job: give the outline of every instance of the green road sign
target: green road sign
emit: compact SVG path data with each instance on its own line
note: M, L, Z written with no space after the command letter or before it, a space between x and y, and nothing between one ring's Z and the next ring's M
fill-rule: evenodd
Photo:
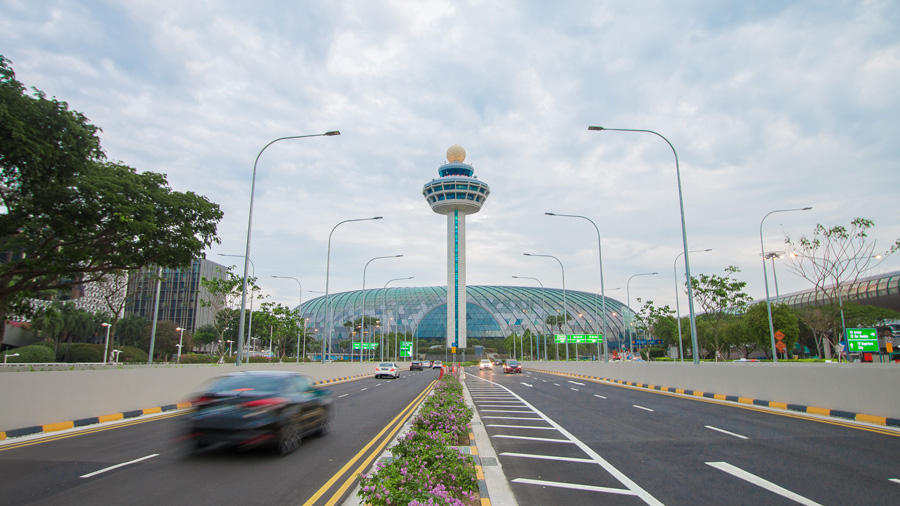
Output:
M872 328L871 329L849 328L845 330L848 343L848 352L878 352L879 349L876 329Z
M596 344L602 342L602 336L595 334L575 334L569 335L557 334L553 337L555 338L555 343L562 344L568 343L583 344Z
M352 349L355 350L365 349L366 350L373 350L377 349L378 343L362 343L354 342L352 345Z
M409 341L401 341L399 344L400 357L412 357L413 342Z

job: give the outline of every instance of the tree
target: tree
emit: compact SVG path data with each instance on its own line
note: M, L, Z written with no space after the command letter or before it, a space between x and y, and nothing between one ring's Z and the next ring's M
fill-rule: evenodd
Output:
M234 266L229 266L224 277L209 278L203 277L200 282L203 289L200 301L201 306L210 308L215 316L213 325L217 333L217 338L213 344L222 346L218 349L223 355L228 347L224 345L225 334L229 327L235 327L234 321L239 318L240 310L240 303L243 291L243 277L237 275L233 272ZM260 289L255 285L256 278L249 277L248 282L251 298L254 290ZM237 342L237 328L233 328L234 334L231 340Z
M144 330L148 327L149 323L145 318L138 316L131 316L119 320L117 327L117 333L119 344L126 346L138 346L144 334Z
M42 291L57 290L102 279L109 272L134 270L152 264L170 267L185 267L209 246L218 242L216 227L223 214L217 205L200 195L171 191L164 175L150 172L140 173L124 164L107 161L100 147L99 129L80 113L69 110L67 103L48 98L37 89L30 97L11 69L9 60L0 55L0 204L5 210L0 216L0 251L10 251L9 261L0 264L0 321L5 321L8 314L27 311L29 298Z
M886 321L895 320L900 320L900 312L887 308L850 302L844 304L844 314L845 322L849 328L874 328Z
M217 344L219 340L219 334L214 325L204 325L195 330L192 338L195 343L203 345L209 349L215 343Z
M726 276L700 274L692 279L692 283L694 298L703 311L700 318L706 321L709 325L706 343L706 347L714 351L717 358L727 347L720 334L727 319L738 313L743 313L746 305L753 299L743 291L747 283L730 278L732 275L741 272L737 266L729 266L725 268Z
M663 340L668 347L677 344L677 331L676 322L674 317L675 313L668 305L657 307L651 299L645 302L636 315L636 319L638 326L638 330L642 330L649 334L657 339ZM638 303L642 302L641 298L637 298Z
M127 273L120 271L107 273L93 285L103 302L104 308L111 316L108 323L111 325L110 331L114 336L116 332L116 325L118 321L124 314L124 307L126 303L126 298L128 283L128 277Z
M802 236L796 241L785 233L785 242L792 251L788 258L788 269L812 283L815 291L812 301L819 311L800 312L801 317L814 332L817 347L822 346L825 357L831 357L831 347L836 347L843 337L834 324L826 327L819 324L829 319L822 312L830 309L840 311L841 305L851 300L850 294L845 298L840 291L856 282L862 274L876 267L888 256L900 249L900 239L895 240L888 249L878 254L877 241L867 236L875 222L864 218L856 218L851 221L849 228L839 225L828 228L818 223L810 237ZM805 320L806 315L815 319L811 322Z
M749 307L742 318L747 329L750 341L754 346L771 352L771 338L768 320L768 310L765 302L760 302ZM786 353L793 349L799 338L800 331L798 314L787 304L772 304L773 329L784 334L782 341L786 346ZM751 349L742 355L746 358Z

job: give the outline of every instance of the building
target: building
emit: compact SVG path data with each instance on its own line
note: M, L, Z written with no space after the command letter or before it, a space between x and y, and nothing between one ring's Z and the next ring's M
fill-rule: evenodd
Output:
M408 332L415 338L443 340L447 333L447 288L435 287L403 287L360 290L328 295L334 320L327 321L324 296L303 303L301 315L308 319L307 328L311 335L324 335L329 325L340 341L351 339L351 328L343 326L345 322L358 320L361 314L378 319L381 323L377 330L368 329L364 337L368 343L383 329L385 333ZM520 335L528 330L537 335L548 335L562 333L560 328L551 328L546 324L547 316L563 314L563 293L562 289L501 286L469 286L465 309L467 338L483 340L506 337L515 332ZM568 334L600 334L602 327L598 324L602 298L595 293L567 290L565 300L566 310L571 316ZM624 303L607 297L606 306L609 316L607 323L610 351L627 347L623 314L631 313ZM596 349L589 351L582 348L581 355L596 354ZM647 344L636 338L635 345ZM359 341L358 333L354 333L353 340Z
M176 269L162 268L161 275L158 321L172 321L191 334L198 328L213 323L215 316L210 308L203 307L200 302L209 296L199 281L204 277L210 279L217 278L224 279L229 268L206 259L194 259L188 269ZM140 316L152 322L154 316L154 306L156 299L157 275L158 267L147 267L131 275L129 279L125 312L125 316Z
M468 319L467 314L465 221L466 214L478 213L490 193L489 185L478 180L471 165L463 163L467 154L461 146L453 145L447 151L447 162L438 169L440 177L424 185L422 193L434 212L447 216L447 279L446 338L448 347L466 348L467 326Z

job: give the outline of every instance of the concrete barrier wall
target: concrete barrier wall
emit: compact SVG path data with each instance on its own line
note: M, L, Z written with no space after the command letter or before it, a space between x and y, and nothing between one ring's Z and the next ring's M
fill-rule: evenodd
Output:
M900 418L900 364L826 363L703 363L698 364L673 362L528 362L523 365L529 369L538 369L587 375L605 378L780 402L840 410L892 418Z
M118 368L114 366L96 366L91 370L20 371L8 370L0 373L0 431L87 418L184 402L208 380L221 374L243 370L285 370L302 372L317 381L321 381L363 374L370 374L375 370L372 363L355 364L327 363L285 364L208 365L147 365Z

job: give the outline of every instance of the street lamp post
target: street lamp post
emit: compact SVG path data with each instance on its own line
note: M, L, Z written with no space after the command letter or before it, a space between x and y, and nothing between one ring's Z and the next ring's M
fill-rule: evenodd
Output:
M541 287L541 295L542 303L545 315L545 318L549 316L548 310L547 309L545 295L544 291L544 287L542 283L538 278L530 277L517 276L513 275L512 277L518 279L529 279L537 281ZM546 341L546 335L544 335L544 353L543 355L545 361L547 356ZM540 344L538 344L538 349L540 354Z
M558 262L561 268L562 274L563 304L563 315L565 328L566 342L566 361L569 361L569 346L568 337L570 333L569 330L565 283L565 276L563 264L557 257L551 255L541 254L522 253L526 256L537 257L543 257L552 258Z
M685 268L688 281L688 287L689 309L692 339L692 345L695 350L698 348L696 323L692 289L689 254L685 221L682 189L680 175L680 168L677 153L674 147L668 139L655 131L639 129L623 129L607 128L599 126L589 126L587 130L594 131L601 131L605 130L614 131L634 132L651 133L663 139L671 148L675 157L677 182L678 190L683 244ZM693 360L695 364L699 364L699 356L695 353Z
M778 286L777 281L777 275L775 267L774 258L783 258L786 252L782 251L768 251L763 255L765 259L771 260L772 267L773 271L773 279L775 287L776 293L776 304L780 303L780 295Z
M382 318L385 324L385 328L389 329L389 325L390 319L386 317L386 312L385 308L386 304L386 289L388 284L395 281L404 280L414 279L414 275L409 277L392 279L386 282L383 288L382 295ZM380 342L379 346L380 350L380 357L381 361L384 361L384 332L382 331L380 335ZM376 301L377 304L377 298Z
M104 364L108 364L108 349L109 345L110 327L111 327L109 323L101 323L101 327L102 326L106 327L106 335L104 351Z
M5 364L6 366L8 357L17 357L21 355L19 353L15 353L9 354L10 353L5 353L4 356L4 366Z
M545 215L553 216L579 218L589 221L594 227L597 233L598 241L598 255L601 290L601 304L600 313L602 322L601 337L603 344L604 363L609 361L607 340L606 309L606 303L603 273L602 254L602 247L599 229L594 221L584 216L576 215L561 214L546 212ZM598 358L600 354L600 344L598 341L597 348Z
M681 362L683 362L683 348L682 335L680 321L680 316L679 293L677 279L677 264L678 258L682 256L683 252L677 255L673 263L673 269L675 285L676 316L676 325L678 330L679 346L679 357ZM709 248L702 250L691 250L691 252L708 252L713 250ZM694 349L691 353L696 354L698 350Z
M302 284L299 279L295 277L285 276L277 276L273 275L272 278L287 279L292 279L296 281L300 289L300 299L298 307L298 317L301 319L298 322L297 352L297 358L296 363L299 364L301 352L305 353L305 349L303 350L300 349L300 340L302 332L303 327L302 306ZM304 349L305 347L305 338L304 340Z
M252 333L253 300L252 291L252 286L251 288L251 292L249 312L249 319L247 327L248 342ZM247 258L246 261L249 261L252 270L251 273L251 277L255 279L255 264L251 259ZM244 258L243 255L225 254L218 253L218 256L229 257ZM238 352L241 356L242 344L240 344ZM238 343L242 343L242 337L240 337ZM249 353L247 359L247 363L249 363Z
M240 348L243 344L243 338L245 323L245 313L247 293L247 282L250 252L252 222L255 185L255 180L258 161L265 150L274 143L284 140L323 136L336 136L340 135L340 131L334 130L319 134L313 134L290 136L277 138L271 141L260 150L254 162L251 183L251 191L248 218L248 222L246 246L244 258L245 260L243 274L241 308L239 322L239 350L236 365L240 365L241 361L241 357Z
M330 260L331 238L336 228L345 223L363 221L379 220L384 218L380 216L370 218L350 219L341 221L334 226L329 234L327 254L326 272L325 313L328 327L326 335L328 352L330 353L333 330L334 325L333 318L333 311L329 305ZM322 352L321 363L325 364L326 356L326 342L322 341ZM331 309L331 314L328 313Z
M628 326L629 342L629 353L633 355L633 333L632 329L633 323L633 316L634 312L630 307L630 286L629 286L631 279L637 276L650 275L655 275L659 272L653 272L651 273L641 273L632 275L628 280L626 284L627 301L627 306L629 310L629 322Z
M360 362L362 362L363 352L363 345L362 345L365 328L365 306L366 294L365 290L366 278L366 271L368 266L372 261L380 259L403 257L402 253L395 255L374 257L367 262L364 267L362 291L363 291L363 295L361 315L360 332ZM352 342L351 344L351 363L352 361Z
M177 362L180 363L180 359L182 354L183 340L183 336L184 328L181 327L177 327L176 330L180 331L180 335L178 349L178 353Z
M765 249L763 239L763 225L767 217L772 214L785 212L800 211L804 211L812 209L812 207L805 207L803 208L783 209L771 211L764 216L760 223L760 242L763 266L767 309L770 334L770 343L772 351L773 363L778 362L775 340L775 334L771 306L766 267Z

